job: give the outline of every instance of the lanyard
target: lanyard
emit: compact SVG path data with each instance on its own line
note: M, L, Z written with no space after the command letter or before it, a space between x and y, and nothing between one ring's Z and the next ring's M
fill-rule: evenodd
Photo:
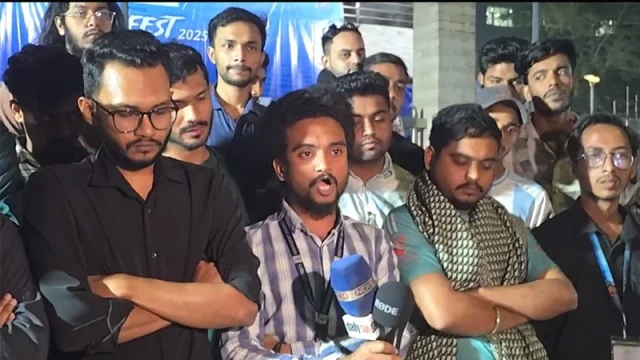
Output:
M278 222L281 231L284 236L290 253L294 261L297 272L302 281L303 289L306 298L310 302L316 313L315 320L315 325L316 339L322 340L326 340L328 332L328 316L335 294L330 285L330 278L324 293L324 298L321 303L316 302L307 272L298 248L295 242L291 228L286 221L283 216ZM344 228L342 227L339 232L334 255L335 258L342 258L344 250Z
M601 272L614 304L620 312L622 317L622 325L623 337L627 338L627 321L622 302L621 297L618 293L611 270L597 236L595 233L591 233L590 237L596 259L600 268ZM625 244L625 248L623 258L623 279L622 296L623 298L626 291L628 281L630 274L631 244L628 240Z

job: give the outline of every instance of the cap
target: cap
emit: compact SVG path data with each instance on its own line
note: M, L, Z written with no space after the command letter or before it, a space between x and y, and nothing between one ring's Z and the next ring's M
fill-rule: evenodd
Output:
M505 103L505 105L513 107L520 116L521 124L529 121L528 111L524 104L520 99L519 95L513 87L509 85L499 85L501 86L489 87L485 87L478 90L476 94L476 101L484 110L498 103Z

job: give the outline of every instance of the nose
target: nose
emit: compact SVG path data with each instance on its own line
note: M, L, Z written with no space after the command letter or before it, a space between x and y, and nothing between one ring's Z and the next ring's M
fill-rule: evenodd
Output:
M235 46L233 53L233 58L234 62L238 62L243 63L245 62L246 52L243 46Z
M97 19L95 13L90 11L85 20L85 26L89 28L92 28L97 26Z
M374 134L375 133L372 121L369 119L364 119L363 122L363 136L370 136Z
M198 120L198 112L196 108L192 105L189 105L185 107L180 109L178 115L182 118L182 122L192 122Z
M554 73L550 74L552 75L548 77L549 81L549 87L552 88L557 86L558 82L558 74L554 72Z
M134 132L136 136L150 137L154 134L155 130L152 124L151 123L150 115L148 114L143 114L142 116L142 120L138 129Z
M604 163L602 167L602 171L606 173L612 173L615 169L615 167L613 163L613 156L612 156L609 154L608 153Z
M329 165L327 161L327 158L323 152L318 152L315 157L314 160L314 167L316 172L319 173L323 173L328 171L329 169Z
M472 162L467 171L467 172L466 176L468 180L472 180L477 181L479 177L479 171L478 164L474 162Z

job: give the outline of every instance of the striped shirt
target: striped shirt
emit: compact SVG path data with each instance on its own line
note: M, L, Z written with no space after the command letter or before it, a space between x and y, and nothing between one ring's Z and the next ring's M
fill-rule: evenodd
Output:
M287 203L283 201L283 210L268 217L265 221L246 227L248 241L254 253L260 260L258 274L262 282L261 309L253 325L237 330L230 330L222 334L222 356L226 359L313 359L332 358L340 350L333 344L314 340L315 333L313 322L315 311L300 289L295 285L301 283L285 239L277 222L283 217L290 224L294 238L313 288L325 287L330 273L330 265L334 260L335 248L339 232L344 229L344 256L359 254L368 262L379 285L389 281L399 281L396 257L386 234L380 229L354 221L341 215L337 224L324 241L308 231L300 218ZM291 345L293 356L278 354L262 346L265 335L271 335ZM329 337L336 334L338 321L342 321L332 308L328 327ZM361 342L343 338L340 345L354 350Z

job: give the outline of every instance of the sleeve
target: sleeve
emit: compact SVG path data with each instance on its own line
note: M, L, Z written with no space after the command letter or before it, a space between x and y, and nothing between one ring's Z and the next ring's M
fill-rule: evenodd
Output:
M31 175L24 192L24 221L23 228L24 240L34 273L45 301L45 306L51 327L52 338L58 348L63 352L81 352L87 354L110 352L115 351L120 330L133 308L133 304L127 300L103 298L92 293L88 281L88 276L76 229L77 225L60 182L48 169L41 169Z
M392 211L387 218L384 225L384 229L389 236L393 244L393 250L397 256L400 278L403 283L408 284L417 277L432 273L444 273L441 265L436 255L435 249L429 242L415 224L412 219L405 206Z
M537 280L549 270L558 266L550 259L538 243L529 229L526 230L527 236L528 267L527 273L526 282L531 282Z
M213 200L213 214L211 218L216 220L211 227L211 234L207 254L216 266L224 282L232 286L250 300L259 305L261 284L258 274L259 260L253 253L247 241L241 207L242 203L229 188L227 176L219 172L216 178L211 183L211 193L215 194Z
M7 218L0 216L0 297L8 293L19 302L14 312L16 317L12 322L0 329L0 360L24 359L37 360L46 360L49 348L49 325L46 317L43 300L40 295L31 274L27 257L17 227Z
M7 130L3 124L0 124L0 200L7 204L9 209L13 215L19 218L21 214L20 194L24 186L24 179L20 171L19 163L16 151L16 147L15 136ZM0 119L3 115L0 111Z
M549 219L554 215L552 205L550 200L546 192L540 187L540 193L536 197L533 206L528 224L530 230L539 226L544 222Z
M375 275L377 280L378 286L391 281L399 281L398 259L394 252L390 239L386 232L375 228L375 239L376 249L379 249L378 258L375 268Z

